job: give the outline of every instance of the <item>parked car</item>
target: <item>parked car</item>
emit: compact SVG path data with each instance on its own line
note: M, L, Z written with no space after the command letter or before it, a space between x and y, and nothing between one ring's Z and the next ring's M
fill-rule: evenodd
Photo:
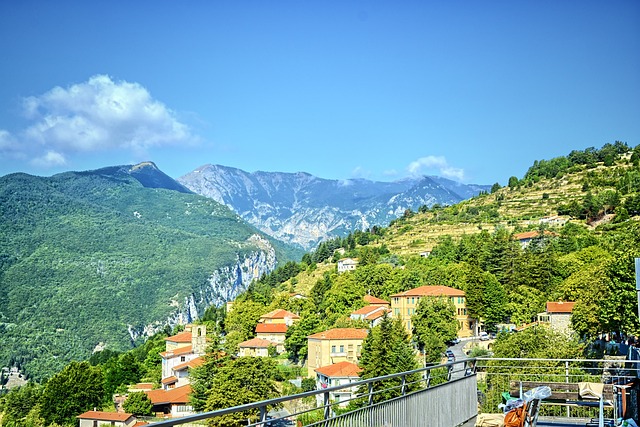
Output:
M457 338L453 338L455 339L450 340L445 343L448 346L452 346L459 343L461 341Z
M480 332L479 337L480 340L483 341L489 340L490 338L489 334L486 332Z
M448 349L449 350L446 350L445 354L447 357L448 361L455 361L455 356L452 350Z

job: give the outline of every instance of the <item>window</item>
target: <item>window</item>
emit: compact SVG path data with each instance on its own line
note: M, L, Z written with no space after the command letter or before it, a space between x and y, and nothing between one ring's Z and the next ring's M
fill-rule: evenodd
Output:
M334 353L336 352L336 347L337 346L333 345L331 347L331 352Z
M185 356L181 356L180 360L181 362L185 362L186 360Z
M412 297L411 300L411 304L415 304L415 297Z
M400 313L400 309L396 308L394 310L394 314L397 315L401 314Z
M340 353L344 353L344 345L340 345Z

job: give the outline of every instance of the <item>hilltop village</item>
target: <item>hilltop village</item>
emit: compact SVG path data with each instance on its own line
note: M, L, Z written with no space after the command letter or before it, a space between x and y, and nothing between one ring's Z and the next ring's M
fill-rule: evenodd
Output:
M511 178L508 186L495 185L492 190L453 206L423 206L416 212L408 210L386 228L374 227L322 242L313 252L304 254L299 262L290 261L253 281L226 305L212 305L192 322L168 326L129 351L98 348L87 361L73 361L41 383L32 380L2 396L2 426L21 425L19 420L30 419L38 426L112 423L129 427L136 423L188 415L305 391L315 390L445 362L456 357L475 356L573 358L623 355L640 331L634 282L634 262L640 246L640 148L631 151L620 146L597 160L600 153L586 150L554 161L537 162L523 179ZM329 396L337 411L344 408L357 390L347 388ZM21 376L20 362L2 376ZM318 402L304 402L312 410Z

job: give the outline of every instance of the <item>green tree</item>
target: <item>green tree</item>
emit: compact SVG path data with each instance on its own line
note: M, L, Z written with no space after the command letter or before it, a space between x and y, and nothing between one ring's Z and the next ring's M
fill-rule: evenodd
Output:
M493 184L490 191L491 193L492 194L496 192L502 188L500 184L497 182Z
M205 409L211 411L273 398L277 396L277 392L273 379L276 374L276 362L269 358L240 357L229 362L218 369L212 381L212 387L208 396ZM210 426L240 426L245 425L248 418L256 420L258 415L257 410L234 413L212 419L209 423Z
M445 342L453 339L457 336L460 326L456 318L455 306L449 298L443 297L422 297L412 318L413 337L422 351L427 362L436 362L440 360L442 354L446 348Z
M499 334L497 339L494 344L493 349L495 357L512 358L525 358L568 359L577 358L581 357L582 349L577 340L569 337L546 326L533 326L515 334Z
M218 370L228 362L230 358L222 349L218 335L214 336L208 348L205 357L205 362L201 365L190 370L190 377L192 392L190 396L190 402L195 411L204 411L209 393L212 389L212 384Z
M227 334L225 342L225 347L228 353L233 354L237 353L238 348L238 344L255 336L255 328L261 315L266 314L265 305L251 301L236 301L232 310L227 315L225 325Z
M104 377L100 368L92 366L86 362L72 362L61 371L49 379L44 388L41 402L42 406L41 414L47 424L56 423L63 425L68 424L75 424L77 415L97 407L101 407L104 397Z
M372 329L364 341L359 365L362 370L359 378L366 379L417 369L417 365L414 351L410 344L407 332L399 319L392 319L386 315L380 324ZM389 388L402 384L401 377L377 382L374 385L374 402L380 402L399 395L402 391L398 388L390 390ZM405 379L409 382L415 381L419 378L415 375ZM417 383L410 386L408 391L417 388ZM364 393L368 390L366 386L358 392Z
M310 313L291 325L287 330L284 346L287 351L289 359L296 363L297 363L306 359L308 350L308 342L307 337L312 334L319 331L321 324L319 318L314 313Z
M113 357L106 362L102 367L102 371L104 375L105 381L104 389L106 399L110 398L117 388L123 385L135 384L141 379L143 369L135 358L132 352L127 352L117 357Z
M129 394L123 405L124 410L128 413L139 416L145 416L152 415L152 410L153 404L145 392L135 392Z
M0 417L2 427L15 427L22 426L24 420L34 408L40 410L39 404L42 394L42 387L33 382L28 382L26 385L10 391L6 396L4 402L4 409L2 417Z

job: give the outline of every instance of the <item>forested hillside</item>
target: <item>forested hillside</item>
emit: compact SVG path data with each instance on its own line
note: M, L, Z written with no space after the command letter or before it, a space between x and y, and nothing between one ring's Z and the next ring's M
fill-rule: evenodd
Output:
M122 351L154 331L149 326L162 328L164 324L189 321L211 304L218 303L240 291L254 278L275 268L275 259L285 259L293 254L285 251L284 246L268 240L227 208L209 199L192 194L148 163L140 166L107 168L95 171L66 173L47 178L18 174L0 177L0 366L20 366L29 376L41 379L58 370L70 360L88 358L96 347ZM171 190L163 188L173 182Z
M408 211L387 228L374 228L322 243L317 250L304 256L300 264L293 263L254 284L237 302L226 321L230 345L251 337L259 315L275 308L284 308L301 314L302 320L288 329L286 346L292 361L304 359L306 350L304 336L336 326L354 326L348 315L365 304L362 298L366 293L387 300L390 295L424 285L444 285L465 290L470 314L481 319L490 331L501 323L525 324L534 321L538 313L544 312L546 301L576 301L572 328L587 341L601 333L619 331L630 335L639 333L634 275L634 257L640 257L640 146L632 149L618 142L598 149L574 151L566 157L535 162L523 178L512 177L508 186L495 185L491 192L452 206L423 207L417 212ZM334 262L343 257L358 258L356 271L338 274ZM513 234L532 229L537 236L524 247ZM304 300L288 298L289 292L298 292L310 297Z

